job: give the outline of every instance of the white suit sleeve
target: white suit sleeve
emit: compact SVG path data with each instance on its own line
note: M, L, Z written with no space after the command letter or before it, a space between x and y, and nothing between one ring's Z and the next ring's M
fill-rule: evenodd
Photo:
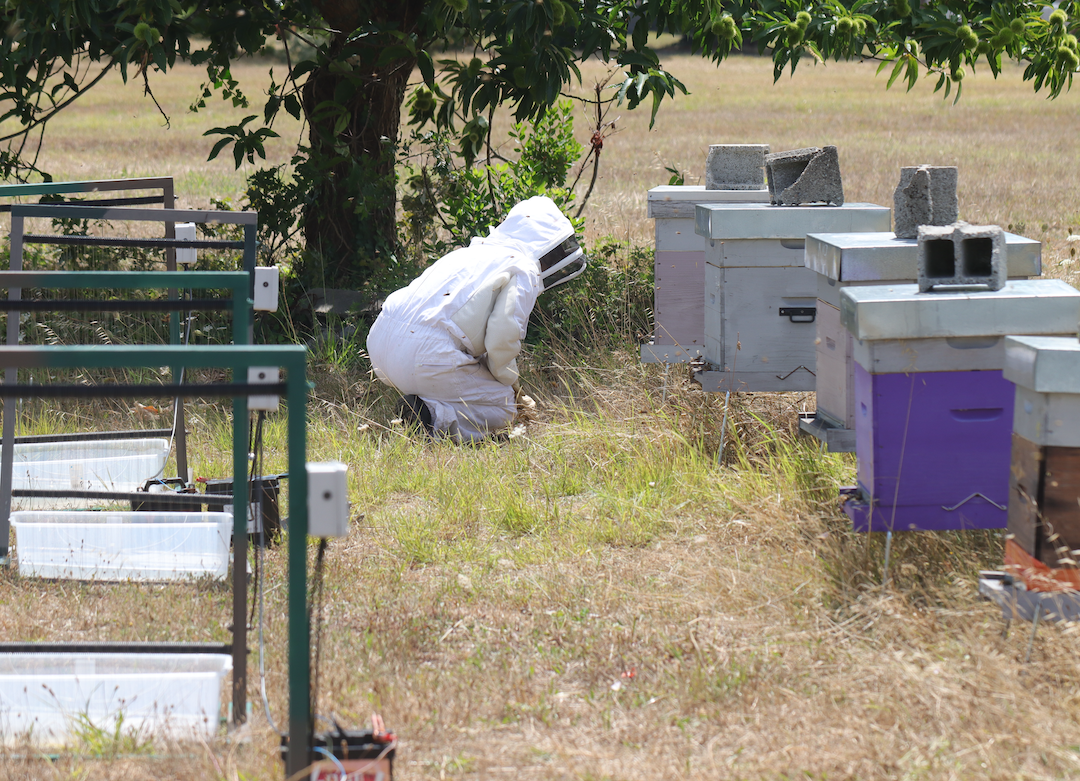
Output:
M487 350L488 369L497 380L505 385L511 385L518 380L519 373L516 362L527 327L528 319L539 292L525 274L519 273L507 282L497 296L487 322L485 342Z

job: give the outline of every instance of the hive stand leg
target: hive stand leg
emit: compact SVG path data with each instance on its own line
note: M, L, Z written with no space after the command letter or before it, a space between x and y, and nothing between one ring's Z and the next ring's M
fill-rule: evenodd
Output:
M886 532L886 542L884 555L883 574L882 587L884 588L888 585L889 577L889 572L892 538L893 532L890 530Z
M722 463L722 459L723 455L726 437L726 426L728 418L729 407L731 394L729 389L725 394L725 402L723 419L721 433L720 444L717 457L717 461L718 465Z
M1033 649L1033 646L1037 631L1041 614L1041 604L1037 604L1035 610L1032 622L1032 627L1025 659L1025 664L1030 663Z

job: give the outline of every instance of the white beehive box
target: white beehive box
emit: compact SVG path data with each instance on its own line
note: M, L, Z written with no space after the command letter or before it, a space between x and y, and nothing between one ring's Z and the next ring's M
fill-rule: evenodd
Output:
M696 233L707 241L705 280L705 359L709 367L695 376L705 391L806 391L815 389L815 351L817 274L804 265L804 251L807 233L822 232L822 226L830 225L835 232L882 231L890 226L890 209L872 204L854 203L841 206L782 206L724 203L696 205Z
M20 575L51 578L113 580L172 580L202 577L225 578L229 561L229 543L233 520L231 514L220 512L205 513L197 512L19 511L10 515L16 538L16 550Z
M142 487L147 480L162 474L170 449L169 439L164 438L93 440L63 442L14 444L12 489L68 490L132 492ZM54 498L14 497L12 506L17 509L50 509L87 507L90 501L74 497Z
M110 735L122 717L121 731L191 740L214 735L219 724L222 681L233 665L229 655L212 654L62 653L0 653L0 734L4 743L17 743L27 739L38 745L65 745L88 723Z
M648 191L648 216L655 220L654 295L654 332L650 343L641 346L641 360L647 363L658 362L669 363L689 361L700 356L704 345L704 291L705 257L708 241L695 233L695 205L699 203L768 203L768 190L706 190L704 186L668 185L654 188Z

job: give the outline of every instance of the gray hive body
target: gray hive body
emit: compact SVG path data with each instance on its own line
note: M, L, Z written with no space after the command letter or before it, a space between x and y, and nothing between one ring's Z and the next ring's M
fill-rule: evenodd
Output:
M958 217L958 204L957 193L958 169L954 166L924 166L902 167L900 181L894 193L894 212L895 233L898 238L917 238L919 226L924 225L943 226L955 223Z
M844 204L844 196L837 149L834 145L821 148L809 148L768 155L765 159L771 203L775 205L792 206L819 203L839 206Z
M765 177L765 157L769 151L769 145L735 144L710 145L706 162L705 185L706 190L766 190Z
M999 226L973 226L962 222L946 226L920 226L918 235L919 285L920 292L926 292L938 286L979 286L991 290L1001 290L1007 281L1007 264L1005 234Z

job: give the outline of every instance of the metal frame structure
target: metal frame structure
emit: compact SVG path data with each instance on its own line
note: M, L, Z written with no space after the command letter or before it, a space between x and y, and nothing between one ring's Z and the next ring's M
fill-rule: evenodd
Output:
M86 180L66 182L47 182L0 185L0 198L13 198L46 195L70 195L75 194L160 189L163 193L159 196L148 196L121 198L96 198L92 201L68 201L64 202L101 206L124 206L145 205L159 203L166 209L172 209L175 205L174 181L172 177L142 177L108 180ZM11 204L2 204L0 208L0 213L11 211Z
M153 302L156 309L203 309L229 304L233 318L233 344L244 345L250 343L251 301L249 297L250 275L244 272L130 272L0 271L0 289L17 290L19 296L0 302L0 310L34 310L57 311L62 304L72 304L71 309L102 311L139 308L139 301L115 301L29 302L21 300L21 291L25 289L174 289L181 285L187 289L229 289L232 297L226 301L207 302L185 301ZM3 439L0 443L0 547L6 556L9 535L9 522L12 500L15 415L9 415L6 403L3 409ZM17 379L9 373L5 380L12 384Z
M290 472L288 551L289 752L286 773L290 777L307 767L313 729L310 701L310 630L307 600L308 481L306 471L306 418L309 387L306 376L306 349L302 346L108 346L68 346L0 347L0 367L4 368L6 380L0 386L5 402L20 396L145 396L163 388L155 385L119 385L81 386L20 385L10 382L20 369L152 368L164 364L184 369L219 368L231 370L233 378L246 377L248 368L274 366L285 370L285 380L275 385L236 383L186 384L181 392L187 397L233 396L233 447L234 475L248 474L248 394L284 393L287 405L288 467ZM246 681L246 594L234 589L233 650L233 722L244 722L246 715ZM247 545L247 489L234 492L234 583L245 568Z
M21 271L23 267L23 249L25 244L55 244L152 248L165 248L168 271L175 271L175 248L238 249L243 251L242 268L251 275L248 294L253 296L257 241L257 213L207 210L139 209L108 205L16 205L10 206L11 220L10 270ZM34 218L154 222L164 224L165 238L142 239L138 238L84 237L55 235L26 235L25 220ZM13 185L0 188L0 196L78 192L85 192L78 186L95 187L101 190L133 189L143 183L146 188L162 186L166 203L172 202L172 179L147 179L143 180L116 180L101 182L52 183L48 185ZM174 225L179 222L234 224L243 227L244 241L202 240L179 240L175 238ZM178 403L175 430L178 474L182 477L187 473L186 430L182 404ZM7 345L18 344L19 310L11 309L8 316ZM170 343L180 344L180 324L178 311L170 317ZM10 416L4 415L3 440L9 440L15 435L7 422ZM9 300L20 300L22 294L16 287L9 290ZM169 288L169 299L177 298L177 288ZM0 537L0 544L6 549L6 538ZM178 368L171 367L175 378Z

